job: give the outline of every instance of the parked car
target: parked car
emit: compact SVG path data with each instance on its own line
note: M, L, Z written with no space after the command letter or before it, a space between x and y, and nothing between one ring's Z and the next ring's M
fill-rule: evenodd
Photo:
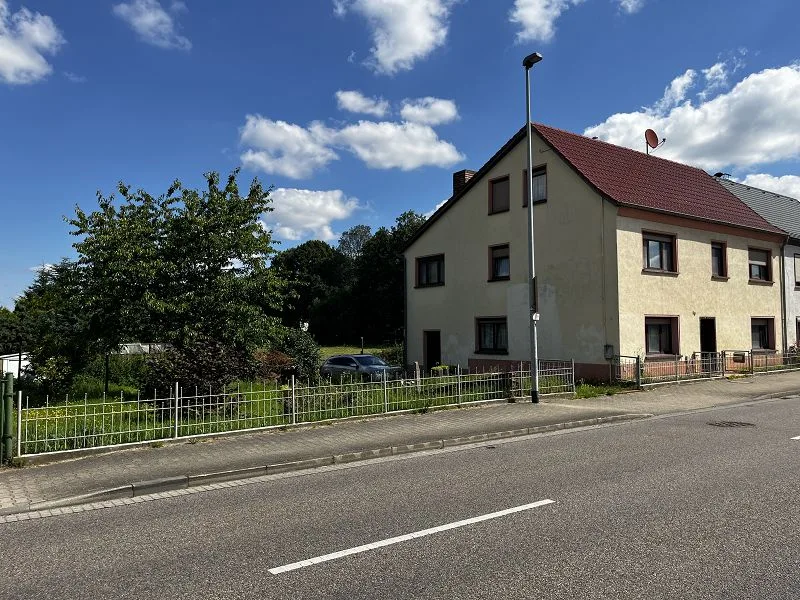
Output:
M402 367L394 367L389 365L377 356L366 354L342 354L329 357L320 368L320 374L324 377L329 377L333 379L338 379L350 377L378 381L382 380L385 374L387 379L394 379L402 375L403 371Z

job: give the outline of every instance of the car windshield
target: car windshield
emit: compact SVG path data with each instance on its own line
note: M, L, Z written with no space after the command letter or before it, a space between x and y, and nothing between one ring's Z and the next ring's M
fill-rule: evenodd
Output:
M368 355L363 356L356 356L355 359L363 366L387 366L386 363L379 358L374 356Z

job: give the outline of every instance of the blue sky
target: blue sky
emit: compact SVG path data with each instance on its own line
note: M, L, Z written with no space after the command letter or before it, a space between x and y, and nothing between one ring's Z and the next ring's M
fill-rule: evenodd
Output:
M4 258L0 264L0 303L7 306L33 279L35 267L73 255L64 216L72 215L75 204L92 209L96 191L111 193L119 180L161 194L175 178L190 186L200 185L205 170L227 172L241 165L245 181L256 176L274 188L274 211L264 217L284 249L312 237L331 241L352 224L389 225L404 209L427 213L450 195L452 171L479 167L524 123L524 55L536 50L545 56L532 72L534 120L642 150L644 128L651 127L668 140L658 155L732 174L737 179L800 198L800 50L796 44L800 6L795 0L763 0L757 4L736 0L307 0L160 0L0 0L0 223Z

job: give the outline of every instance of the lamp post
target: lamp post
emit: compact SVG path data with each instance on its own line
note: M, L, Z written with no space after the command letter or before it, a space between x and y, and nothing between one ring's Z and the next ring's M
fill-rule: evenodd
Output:
M533 176L532 153L532 133L530 99L530 70L534 65L542 60L542 55L536 52L524 57L523 66L525 70L526 100L527 153L527 184L528 206L528 247L529 287L530 331L531 369L531 403L538 403L539 399L538 337L537 326L539 319L538 307L536 305L534 237Z

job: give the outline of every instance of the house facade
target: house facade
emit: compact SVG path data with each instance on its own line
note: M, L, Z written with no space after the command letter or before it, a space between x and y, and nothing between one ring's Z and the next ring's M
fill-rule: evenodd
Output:
M603 379L609 375L608 358L614 355L640 355L652 360L703 351L750 348L756 332L765 346L781 347L780 290L772 275L780 272L780 249L786 237L703 171L545 126L535 124L533 140L535 239L539 353L542 358L576 360L576 377ZM429 368L438 363L476 368L517 366L530 358L526 169L526 139L523 127L478 172L464 171L454 174L454 195L428 220L406 248L406 359Z
M719 174L717 181L769 222L773 225L787 232L788 237L782 247L781 260L781 282L783 294L783 326L784 352L791 347L796 350L800 345L800 200L726 179Z

